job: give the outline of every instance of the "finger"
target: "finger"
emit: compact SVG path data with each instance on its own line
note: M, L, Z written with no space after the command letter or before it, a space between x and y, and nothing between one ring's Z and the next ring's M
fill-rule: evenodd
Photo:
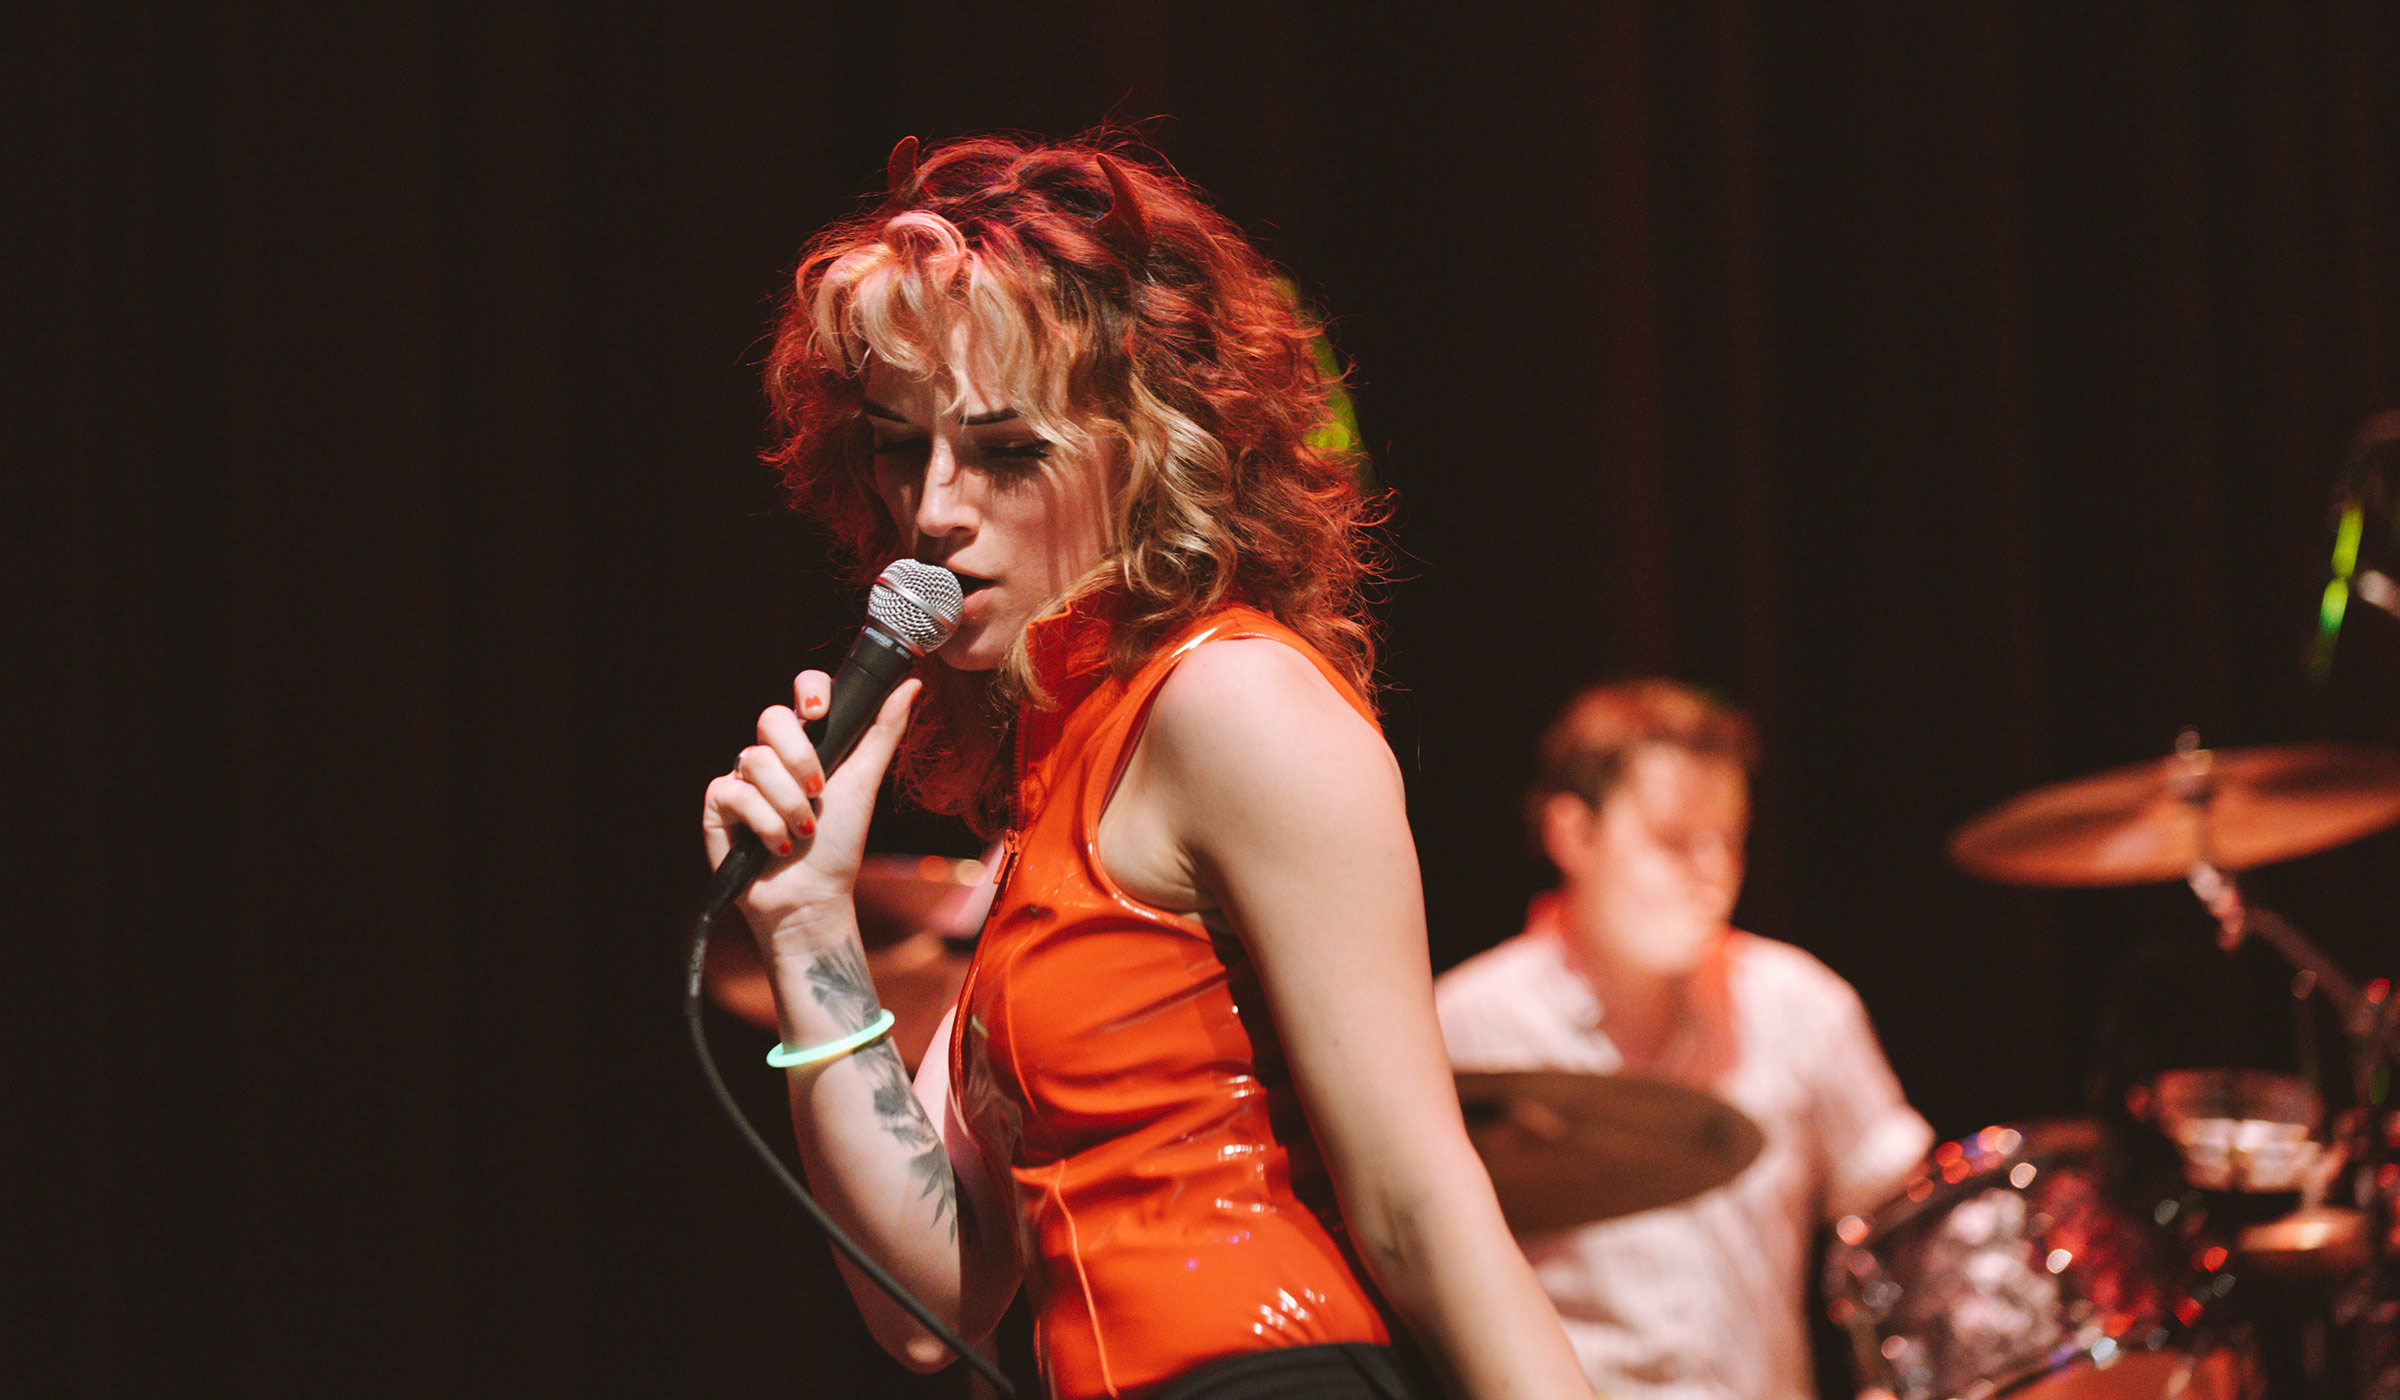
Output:
M704 794L703 825L704 849L708 864L713 868L720 864L732 845L730 828L738 821L726 807L728 785L737 784L741 781L736 775L721 775L712 779Z
M815 811L801 782L795 777L783 756L774 748L758 744L745 749L737 760L736 772L761 795L775 813L787 836L793 840L804 841L814 835ZM814 758L810 756L806 759L810 773L814 771Z
M757 728L759 742L768 748L776 765L781 768L789 783L759 784L780 809L792 814L809 809L809 800L821 793L825 776L821 760L799 716L790 707L776 706L762 712Z
M704 849L711 867L719 866L731 849L737 834L746 830L756 835L760 809L755 804L763 800L737 773L713 779L706 793L703 820ZM773 850L783 845L783 838L760 837L761 842Z
M829 709L832 681L828 673L816 669L800 672L794 679L794 707L804 719L812 720L822 718Z
M776 767L770 755L762 766L746 759L738 765L735 773L712 782L710 789L711 811L719 815L720 824L729 827L736 824L750 829L770 851L780 856L790 856L795 850L795 835L782 814L747 775L752 766ZM749 749L744 751L745 756L765 751Z

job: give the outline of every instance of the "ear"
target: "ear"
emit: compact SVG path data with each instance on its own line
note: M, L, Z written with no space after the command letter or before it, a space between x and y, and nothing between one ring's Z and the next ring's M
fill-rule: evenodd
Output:
M887 159L887 195L894 197L904 194L914 182L918 168L920 145L919 139L912 134L902 137L892 149Z
M1557 791L1544 800L1539 809L1539 833L1543 854L1563 873L1573 870L1580 862L1580 854L1590 841L1597 813L1577 795Z
M1151 231L1132 183L1118 162L1104 152L1096 157L1111 187L1112 201L1109 209L1094 222L1094 232L1102 240L1122 250L1130 262L1139 265L1147 260L1152 240Z

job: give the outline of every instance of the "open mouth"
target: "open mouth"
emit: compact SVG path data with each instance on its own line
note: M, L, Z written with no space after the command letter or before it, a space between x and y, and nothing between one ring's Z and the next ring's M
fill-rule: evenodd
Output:
M958 580L962 596L970 596L993 585L993 580L953 570Z

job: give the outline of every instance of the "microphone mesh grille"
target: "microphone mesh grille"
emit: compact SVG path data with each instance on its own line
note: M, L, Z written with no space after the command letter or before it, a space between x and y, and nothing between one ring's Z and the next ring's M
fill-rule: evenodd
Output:
M947 569L911 559L897 559L884 569L871 589L867 610L870 620L921 655L941 647L949 638L959 623L964 598L956 576Z

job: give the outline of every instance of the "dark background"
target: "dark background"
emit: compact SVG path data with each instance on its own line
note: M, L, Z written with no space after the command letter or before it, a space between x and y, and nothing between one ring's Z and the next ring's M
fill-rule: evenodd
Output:
M65 5L13 24L9 379L13 862L7 1124L25 1179L6 1211L9 1270L38 1304L9 1310L6 1390L21 1395L955 1394L870 1356L819 1248L705 1099L680 1037L678 940L698 879L698 796L795 668L839 645L855 610L759 465L758 360L771 297L805 235L874 187L895 138L1133 120L1328 309L1397 523L1386 622L1389 731L1409 773L1439 966L1510 933L1538 879L1512 815L1537 725L1582 681L1656 669L1711 683L1753 706L1769 738L1745 920L1815 951L1859 987L1909 1093L1946 1137L1998 1119L2086 1110L2122 1057L2288 1062L2293 1034L2271 956L2220 957L2180 889L2041 894L1977 885L1942 865L1945 832L2015 790L2163 752L2186 722L2217 744L2400 737L2400 624L2356 612L2330 687L2304 680L2335 461L2364 415L2400 399L2400 13L2380 3L2000 7L1561 4L1419 21L1382 6L1098 0L1046 8L890 0L847 7ZM2252 890L2368 976L2400 964L2400 839L2390 834L2257 874ZM719 1020L719 1044L762 1118L777 1114L760 1032ZM2127 1051L2099 1029L2130 1004L2185 1045ZM958 840L920 820L878 843L909 850Z

